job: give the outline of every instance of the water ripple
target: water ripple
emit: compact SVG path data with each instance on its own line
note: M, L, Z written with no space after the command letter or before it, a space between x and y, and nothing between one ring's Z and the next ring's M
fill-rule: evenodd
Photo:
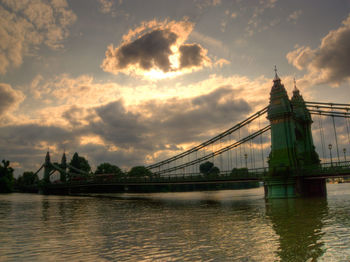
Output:
M270 201L264 202L262 188L257 189L233 191L144 194L135 195L129 194L109 195L108 198L96 197L45 196L25 194L0 195L0 261L180 261L348 261L350 257L350 193L350 185L342 185L337 187L333 185L328 188L329 195L327 199L293 199Z

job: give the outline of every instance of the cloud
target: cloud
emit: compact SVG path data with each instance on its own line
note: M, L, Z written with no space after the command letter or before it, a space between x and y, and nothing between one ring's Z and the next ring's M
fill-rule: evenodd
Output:
M302 13L302 10L297 10L293 12L288 16L287 21L291 22L295 24L297 20L298 20Z
M107 14L105 13L110 13L112 11L113 3L114 3L113 0L98 0L98 1L100 4L100 10L101 12Z
M226 46L220 41L219 40L209 36L204 35L196 31L192 31L190 37L195 41L201 42L207 46L209 46L212 48L214 48L222 50L227 53L229 52L227 46Z
M246 32L246 36L251 36L257 32L261 32L266 30L278 24L281 21L277 18L273 18L270 22L263 21L261 17L262 17L266 10L275 8L275 7L277 0L259 0L252 10L253 10L253 13L251 17L248 21L248 23L245 29Z
M68 108L61 113L61 116L66 120L67 120L71 127L75 128L88 125L89 124L94 121L95 117L96 119L96 114L95 114L93 109L91 108L86 108L80 107L76 105L73 105Z
M28 113L24 108L22 112L26 117L26 121L13 121L0 128L0 154L11 161L20 163L21 167L16 169L16 173L26 170L34 170L39 167L45 157L45 152L49 147L55 161L59 161L64 147L68 155L78 152L88 158L90 163L95 166L102 162L108 161L126 169L132 166L143 164L149 164L181 152L185 149L202 142L230 127L242 120L249 114L265 106L268 100L268 91L272 86L271 80L263 77L252 80L246 77L238 76L226 77L213 75L202 81L184 85L180 84L174 86L172 96L165 96L163 88L158 88L153 84L138 87L134 90L119 87L114 84L97 82L92 78L86 75L75 78L71 78L65 75L52 79L45 80L39 74L32 82L31 87L42 90L40 100L52 99L48 106L42 103L34 103L36 107ZM93 97L97 100L106 96L108 100L93 101ZM135 94L140 92L140 98L135 102ZM120 94L113 96L115 90L119 88ZM74 94L77 89L78 95ZM146 94L152 93L151 97Z
M115 48L111 44L107 49L105 58L101 66L103 70L115 74L122 73L141 76L151 78L162 78L176 75L198 69L210 65L210 60L206 55L207 51L198 44L184 44L193 29L194 24L186 20L180 21L167 21L159 22L154 20L142 23L139 27L129 31L123 38L123 42L119 47Z
M112 17L123 16L127 19L128 17L129 19L130 14L126 13L122 8L118 8L123 4L123 0L97 0L99 4L99 11L103 14L108 14L112 16Z
M0 155L12 162L16 162L20 163L20 168L15 170L17 175L18 174L24 171L36 171L43 162L44 156L47 149L50 149L51 152L62 152L65 144L69 144L70 147L77 148L78 142L74 139L78 138L77 132L74 133L66 129L56 125L49 126L37 124L17 124L15 125L11 125L0 127ZM55 161L60 161L60 158Z
M304 47L299 47L296 49L290 52L286 55L288 62L295 66L297 69L301 70L305 68L311 62L314 57L314 52L310 47L306 47L302 46Z
M196 8L201 9L206 9L206 8L218 6L222 4L222 1L220 0L194 0L195 5L196 3Z
M0 83L0 117L9 111L11 111L17 108L20 103L24 100L24 95L21 91L15 90L9 85L4 83Z
M196 44L185 44L180 46L179 50L180 56L180 68L188 68L201 66L206 60L206 50L202 49L200 45Z
M80 132L92 134L91 141L96 140L91 145L103 145L110 150L104 154L115 153L123 154L124 159L130 159L126 162L133 165L149 163L157 160L161 157L166 157L180 152L189 146L197 144L222 131L230 127L229 123L233 124L242 119L250 112L252 108L244 98L237 98L242 90L233 91L232 86L222 86L209 93L190 98L172 98L164 100L151 100L145 101L136 106L131 106L127 107L121 99L102 106L95 107L95 111L98 116L98 119L81 129Z
M343 25L336 29L329 32L326 36L322 38L320 46L315 49L306 46L299 47L290 52L286 55L288 62L292 64L300 70L306 69L308 73L304 78L311 83L315 84L328 83L334 85L338 85L345 81L350 79L350 73L349 69L350 65L350 15L343 21Z
M70 77L68 74L63 74L44 80L42 76L39 73L32 81L30 85L30 92L35 99L50 100L55 106L60 105L65 105L67 106L79 104L79 105L84 104L90 106L106 103L118 97L120 86L114 83L97 83L91 75L81 75L75 78Z
M68 7L66 0L55 0L50 2L46 0L28 1L23 1L1 0L0 3L0 73L5 74L10 67L17 67L21 65L23 61L23 57L32 53L43 44L53 49L63 48L62 41L68 37L69 33L68 27L76 21L76 16Z
M170 48L170 47L176 43L177 35L173 33L168 30L154 30L153 32L147 33L133 42L120 47L113 55L112 49L107 56L114 56L116 60L117 64L115 65L116 69L123 69L131 65L137 64L142 69L146 71L152 69L150 68L156 67L160 69L164 72L168 72L170 69L170 63L169 56L173 53Z

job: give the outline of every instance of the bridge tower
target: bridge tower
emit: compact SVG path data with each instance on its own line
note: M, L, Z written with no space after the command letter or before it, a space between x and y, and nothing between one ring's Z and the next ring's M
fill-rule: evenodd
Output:
M66 174L67 166L65 151L62 156L61 160L60 169L61 167L62 171L60 171L60 181L62 182L66 182L67 176Z
M50 174L51 168L50 155L48 150L47 153L45 157L44 168L44 182L46 183L50 183Z
M319 165L320 161L314 147L311 130L312 119L303 99L295 85L292 99L290 100L286 90L279 77L275 67L275 76L270 94L270 101L267 118L270 120L271 128L271 150L268 161L269 165L269 174L265 179L265 194L267 198L284 198L311 195L325 195L325 181L324 180L310 182L304 179L301 174L301 170L310 167Z
M319 157L315 149L311 129L311 125L313 122L310 113L306 107L305 102L299 90L297 89L295 79L294 82L294 86L293 95L291 99L291 102L294 113L295 125L296 147L297 156L297 160L298 166L302 168L307 167L315 166L317 168L320 163Z

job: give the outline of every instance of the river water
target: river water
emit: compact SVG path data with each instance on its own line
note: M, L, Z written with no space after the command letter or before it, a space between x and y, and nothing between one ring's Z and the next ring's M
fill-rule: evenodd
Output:
M48 196L32 194L16 194L0 195L0 261L328 261L350 261L350 183L349 184L327 185L328 197L323 199L296 199L265 201L263 197L263 188L209 192L164 193L148 194L116 194L105 197L61 196Z

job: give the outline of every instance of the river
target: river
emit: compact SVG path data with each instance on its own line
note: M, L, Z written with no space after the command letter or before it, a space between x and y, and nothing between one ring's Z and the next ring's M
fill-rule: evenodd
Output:
M263 188L206 192L137 194L119 194L104 196L49 196L33 194L12 194L0 195L0 261L309 261L350 261L350 184L327 184L328 197L320 199L290 199L265 201L263 197Z

